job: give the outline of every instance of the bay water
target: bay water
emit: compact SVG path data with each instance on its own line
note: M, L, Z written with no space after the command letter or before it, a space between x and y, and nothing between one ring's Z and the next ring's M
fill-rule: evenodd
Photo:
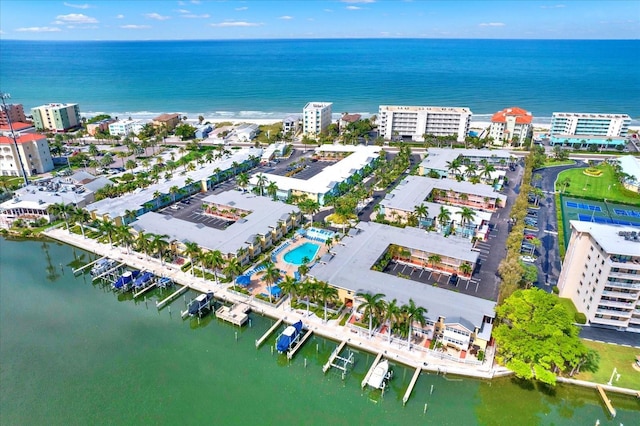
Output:
M599 419L602 425L636 424L640 414L640 400L610 394L619 415L610 420L595 391L564 385L550 391L510 379L487 381L422 373L406 407L401 400L414 371L394 364L395 375L384 395L379 391L361 390L360 383L375 356L354 349L355 367L343 378L335 368L323 375L322 367L337 343L313 336L291 362L271 350L276 336L272 336L259 350L254 343L275 321L252 313L250 327L238 328L209 316L200 321L180 318L179 311L185 307L182 297L160 312L154 302L168 294L153 290L147 301L113 293L107 286L92 283L88 275L73 276L71 270L95 257L75 247L48 241L17 241L0 239L0 425L46 424L55 425L114 424L302 424L369 425L373 424L506 425L557 425L594 424Z

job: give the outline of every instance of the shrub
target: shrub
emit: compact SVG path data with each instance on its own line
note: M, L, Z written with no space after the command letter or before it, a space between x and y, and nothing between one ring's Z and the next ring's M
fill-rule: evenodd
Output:
M574 316L574 321L579 324L586 324L587 320L586 315L580 312L576 312Z
M552 290L554 294L559 294L559 290L558 286L553 286Z
M477 359L480 361L484 361L485 359L485 352L481 350L482 351L478 351L477 355Z

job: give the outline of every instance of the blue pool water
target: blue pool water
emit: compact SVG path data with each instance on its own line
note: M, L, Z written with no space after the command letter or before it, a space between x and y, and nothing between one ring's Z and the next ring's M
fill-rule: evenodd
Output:
M287 252L284 256L284 260L288 263L296 265L303 265L303 260L306 256L310 261L314 258L318 251L320 246L317 244L307 242L302 245L295 248Z

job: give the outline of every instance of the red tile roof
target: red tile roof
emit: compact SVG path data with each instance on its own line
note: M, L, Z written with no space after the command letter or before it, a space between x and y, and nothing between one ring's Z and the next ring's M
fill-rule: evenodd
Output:
M517 107L511 107L495 113L491 118L491 122L495 122L502 123L506 122L507 116L516 116L516 124L530 124L533 117L531 113L521 108Z
M15 131L19 131L30 128L34 127L33 123L19 122L12 122L12 126L14 130ZM9 131L11 130L8 124L6 125L0 126L0 131Z
M176 113L164 113L154 118L153 121L163 122L165 121L169 121L179 117L180 115Z
M46 139L45 135L34 133L27 133L29 134L24 134L17 137L16 139L18 143L25 143L37 141L41 140ZM0 136L0 144L12 144L14 143L12 138L4 136Z
M342 121L346 122L353 123L359 120L360 120L361 116L360 114L344 114L341 118Z

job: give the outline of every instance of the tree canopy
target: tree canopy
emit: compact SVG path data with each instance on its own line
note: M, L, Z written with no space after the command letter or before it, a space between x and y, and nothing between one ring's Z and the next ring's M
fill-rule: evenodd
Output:
M196 128L188 124L184 123L179 125L175 128L175 135L181 137L182 140L194 138L196 130Z
M498 347L497 359L518 376L527 379L535 379L554 386L556 382L556 374L575 374L581 367L593 371L597 370L597 354L586 347L578 337L579 329L574 325L572 316L559 301L558 297L538 289L517 290L503 302L496 310L501 322L495 328L493 334Z

